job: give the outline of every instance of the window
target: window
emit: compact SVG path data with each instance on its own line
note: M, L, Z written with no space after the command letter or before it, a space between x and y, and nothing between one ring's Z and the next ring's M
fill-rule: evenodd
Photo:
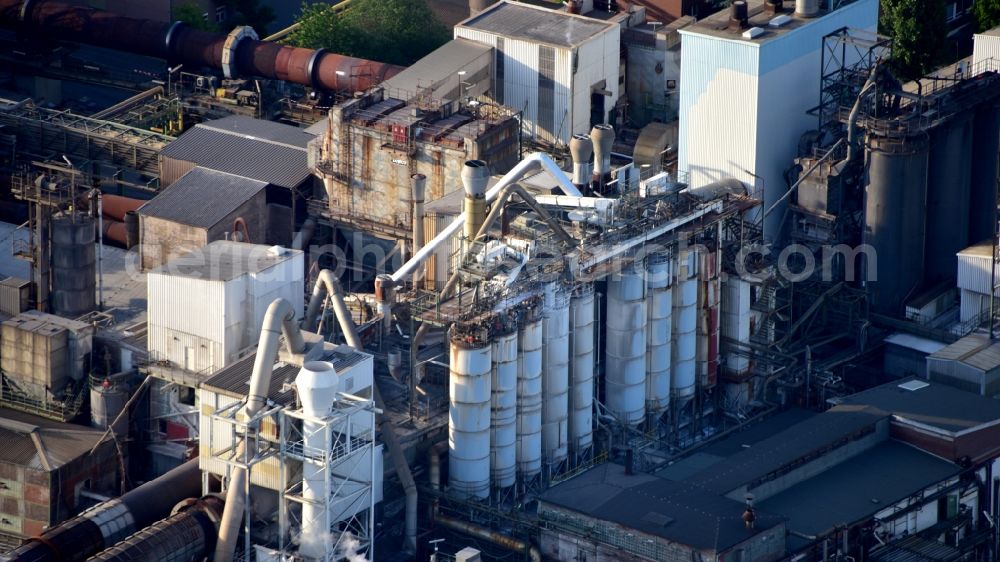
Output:
M226 5L216 7L215 13L215 21L218 23L222 23L226 21L227 17Z
M496 39L496 49L494 98L497 103L504 104L505 76L505 54L504 49L505 45L503 36Z
M553 133L554 127L554 99L555 55L553 47L545 46L539 46L538 100L538 126L546 132Z
M178 390L178 403L190 406L195 406L195 391L193 387L180 386Z
M946 20L951 21L957 18L960 14L957 2L952 2L946 5Z

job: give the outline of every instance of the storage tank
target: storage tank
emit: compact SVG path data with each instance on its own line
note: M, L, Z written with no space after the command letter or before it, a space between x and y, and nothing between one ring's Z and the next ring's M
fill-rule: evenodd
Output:
M606 407L621 423L632 426L640 424L645 416L646 384L646 328L647 318L644 264L633 262L620 272L609 277L607 284L607 297L605 383Z
M543 461L549 468L550 474L558 473L561 465L567 460L568 450L569 384L569 295L558 282L550 282L545 285L543 332L543 363L542 370L543 392L542 421L542 445Z
M750 318L751 314L750 301L751 291L750 283L735 275L729 275L722 285L723 289L721 305L721 335L725 338L743 343L750 343ZM742 377L748 374L750 369L750 360L746 353L739 353L734 350L725 353L725 368L726 372L736 377Z
M701 388L711 388L715 386L717 381L719 348L719 332L720 284L717 265L718 253L713 251L707 251L698 253L700 261L698 277L698 322L696 346L696 369L698 376L698 383Z
M992 237L996 229L994 211L998 154L1000 150L1000 103L984 103L976 110L974 124L972 158L969 239L970 245Z
M90 388L91 426L100 429L106 429L118 418L118 422L114 424L113 430L117 438L126 438L128 431L128 416L118 417L124 409L129 397L129 390L127 380L130 373L120 373L103 377L91 377Z
M90 217L79 215L75 217L60 217L53 220L51 224L52 233L51 242L51 292L49 298L53 313L63 317L75 318L92 311L96 303L96 267L95 222Z
M671 392L675 407L679 406L678 401L686 401L694 395L696 379L696 368L695 364L696 342L698 287L697 269L698 253L689 249L678 256L675 287L673 291L673 309L672 322L673 340L671 352L672 362Z
M296 389L304 414L315 419L304 419L302 423L303 446L302 481L302 523L300 545L300 552L303 556L324 559L330 554L330 541L326 539L332 523L328 506L329 497L335 492L331 488L329 468L323 461L323 451L330 447L332 437L322 419L330 416L339 388L339 376L331 363L324 361L311 361L303 364L295 380Z
M542 366L543 324L537 308L531 308L526 311L520 322L518 337L518 353L516 429L517 435L516 460L519 478L525 483L540 475L542 450L541 437L542 415Z
M671 389L671 374L672 294L672 271L669 253L650 255L647 259L647 289L646 370L646 408L650 414L659 415L669 408Z
M490 436L491 458L491 474L493 485L498 488L506 488L514 485L516 477L516 417L518 362L518 334L516 324L509 322L499 334L494 336L492 355L491 422Z
M947 122L934 129L931 134L927 184L927 225L925 279L927 286L955 278L957 267L956 254L978 240L968 240L973 142L973 113L967 111L957 114Z
M490 485L491 358L492 346L484 334L453 327L450 332L449 425L449 488L457 497L486 499L489 495Z
M877 258L875 267L870 262L866 264L864 275L867 282L870 308L875 312L898 316L902 314L903 303L915 294L920 287L924 272L924 239L925 235L928 146L925 134L899 139L873 136L869 141L869 168L865 214L864 242L872 247Z
M572 360L571 367L571 375L569 437L570 450L574 461L586 460L589 456L593 441L593 381L595 365L594 325L595 317L595 304L594 287L592 283L583 283L575 287L572 294L570 309L571 333L570 340Z

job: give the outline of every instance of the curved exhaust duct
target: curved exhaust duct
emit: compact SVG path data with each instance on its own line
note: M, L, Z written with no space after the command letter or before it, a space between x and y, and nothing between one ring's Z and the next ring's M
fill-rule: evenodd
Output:
M358 335L350 312L343 299L344 292L339 282L331 270L322 270L318 276L302 324L302 328L308 331L315 331L319 311L324 300L328 295L333 305L334 312L348 345L359 350L363 350L364 346Z
M292 353L301 353L305 348L305 342L298 326L295 322L295 309L288 301L278 298L271 303L265 314L251 378L245 413L247 418L252 418L263 408L269 388L274 363L277 357L280 335L284 335L286 348ZM248 476L246 469L238 467L233 469L227 489L225 507L219 526L219 534L214 557L215 562L231 562L235 551L240 524L243 518L246 504L245 490ZM246 441L241 440L237 447L234 459L245 455Z
M98 504L79 515L47 530L18 548L0 557L3 562L81 562L110 547L134 533L168 516L175 505L185 499L201 495L201 474L197 458L193 459L157 478L152 480L117 498Z
M28 29L57 38L166 60L171 64L183 63L192 67L210 67L222 70L227 78L254 77L289 81L322 90L351 92L366 90L399 73L403 67L316 50L292 47L259 40L249 27L238 28L227 34L214 33L195 29L181 22L163 22L125 17L111 12L49 0L0 0L0 26L17 30Z

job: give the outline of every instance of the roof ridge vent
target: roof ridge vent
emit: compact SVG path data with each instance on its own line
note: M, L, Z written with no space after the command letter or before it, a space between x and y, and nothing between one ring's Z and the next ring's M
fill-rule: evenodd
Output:
M772 18L769 22L768 26L777 28L786 25L794 19L786 14L782 14Z

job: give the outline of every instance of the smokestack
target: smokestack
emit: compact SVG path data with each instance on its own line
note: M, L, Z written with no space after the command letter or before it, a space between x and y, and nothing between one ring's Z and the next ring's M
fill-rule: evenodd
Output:
M491 6L496 3L497 0L469 0L469 5L470 17L475 16L484 11Z
M783 0L766 0L765 7L765 11L770 14L774 15L779 14L783 12Z
M804 18L811 18L815 17L819 14L820 8L819 0L796 0L795 5L795 15Z
M585 186L589 185L592 172L592 159L594 151L594 145L591 139L587 135L581 134L575 134L569 144L573 162L573 169L572 182L583 192Z
M735 30L748 28L748 8L745 0L734 0L731 5L730 10L730 19L728 27Z
M486 208L485 196L490 175L487 163L481 160L470 160L465 162L461 175L462 181L465 191L464 207L465 221L464 236L471 241L476 235L479 229L485 220Z
M574 14L579 14L581 10L581 0L567 0L565 7L567 13Z
M602 187L610 180L610 163L612 147L615 135L612 125L601 125L597 125L591 130L590 137L592 142L594 153L594 182L597 186Z
M411 175L411 194L413 202L412 223L412 254L414 255L424 246L424 224L423 226L425 196L426 176L420 173ZM414 287L422 275L422 268L419 268L414 274Z

